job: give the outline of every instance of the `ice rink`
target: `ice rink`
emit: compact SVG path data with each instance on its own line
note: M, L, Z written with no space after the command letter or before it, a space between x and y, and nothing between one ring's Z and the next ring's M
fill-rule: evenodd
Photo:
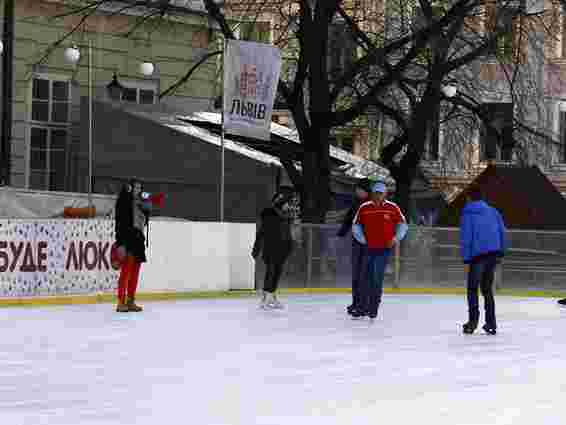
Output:
M117 314L109 304L37 308L0 309L0 425L86 425L90 424L121 425L312 425L321 424L362 425L419 424L450 425L563 424L566 399L566 309L560 308L554 299L496 298L499 335L461 335L461 325L467 316L464 296L422 295L385 295L378 321L352 321L343 312L350 295L283 296L286 310L268 312L257 309L257 299L202 299L186 301L146 303L144 313Z

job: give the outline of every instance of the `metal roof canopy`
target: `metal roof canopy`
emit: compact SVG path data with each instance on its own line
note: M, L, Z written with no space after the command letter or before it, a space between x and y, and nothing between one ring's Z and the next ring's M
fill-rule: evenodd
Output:
M266 141L250 137L246 137L229 134L225 135L229 139L243 144L252 149L277 157L286 157L296 162L300 162L303 158L304 149L296 130L272 122L270 130L271 136L270 141ZM364 169L364 174L376 174L378 178L389 179L389 171L372 162L356 156L336 147L331 145L330 148L330 156L334 170L339 170L348 174L346 169L350 166ZM221 114L210 112L199 112L185 116L176 116L177 120L183 122L205 129L217 135L221 135Z

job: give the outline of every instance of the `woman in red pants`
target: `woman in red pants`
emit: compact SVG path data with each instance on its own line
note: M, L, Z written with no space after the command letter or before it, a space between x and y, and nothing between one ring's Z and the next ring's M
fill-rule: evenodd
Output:
M123 187L117 199L115 210L115 234L116 244L126 257L121 266L118 286L118 299L117 312L141 312L143 308L135 304L135 295L137 289L141 264L147 261L145 252L146 242L144 231L148 223L151 204L142 199L142 185L140 181L131 180L129 184Z

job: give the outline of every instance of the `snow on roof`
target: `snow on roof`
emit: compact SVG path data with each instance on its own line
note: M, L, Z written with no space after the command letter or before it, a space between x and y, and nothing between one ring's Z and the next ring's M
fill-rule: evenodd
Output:
M389 171L375 163L354 155L340 148L330 145L330 156L347 164L341 167L345 174L355 178L372 177L379 179L390 180ZM178 118L184 122L190 121L195 122L209 122L217 125L221 125L221 114L212 112L196 112L186 116L178 116ZM296 143L300 143L300 139L297 130L292 128L280 125L272 122L270 130L272 134Z
M225 137L224 139L225 143L225 149L227 149L256 160L268 164L281 165L280 161L274 156L249 148L242 144L231 140ZM221 138L206 130L194 125L183 123L181 124L163 124L166 126L182 133L190 135L199 139L218 146L222 146Z
M182 115L169 112L150 111L133 108L127 108L128 112L159 123L167 127L215 145L221 146L221 138L214 133L190 122L206 122L221 125L221 114L212 112L197 112L187 115ZM362 178L369 177L386 181L391 184L392 180L388 170L371 161L361 158L334 146L330 146L330 153L331 157L346 163L338 168L346 175L353 178ZM229 135L224 137L225 143L225 148L229 150L267 164L283 166L277 157L249 147L243 143L232 140ZM290 128L272 122L271 127L271 133L295 143L300 143L297 130ZM300 164L296 164L300 170Z

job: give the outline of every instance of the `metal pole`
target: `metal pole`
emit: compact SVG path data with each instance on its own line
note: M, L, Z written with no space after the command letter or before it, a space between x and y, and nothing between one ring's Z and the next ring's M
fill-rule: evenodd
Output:
M222 111L222 117L221 122L222 120L221 139L221 170L220 193L220 222L224 222L224 207L225 185L225 150L224 127L224 111Z
M220 222L224 222L224 209L225 195L225 143L224 120L224 105L225 97L226 93L224 93L224 78L226 62L225 59L227 44L227 39L224 42L223 64L222 81L222 98L221 127L221 165L220 188Z
M3 74L2 91L3 100L2 105L2 124L1 147L1 156L0 160L2 169L0 173L0 184L10 186L11 168L11 148L13 100L13 53L14 31L14 0L5 0L4 5L4 17L3 40L4 50L3 54L2 67Z
M93 145L92 141L93 131L93 104L92 81L92 42L89 38L88 43L88 54L89 58L88 63L88 91L89 113L89 132L88 136L89 164L88 191L88 195L89 209L93 208L92 194L93 190Z

